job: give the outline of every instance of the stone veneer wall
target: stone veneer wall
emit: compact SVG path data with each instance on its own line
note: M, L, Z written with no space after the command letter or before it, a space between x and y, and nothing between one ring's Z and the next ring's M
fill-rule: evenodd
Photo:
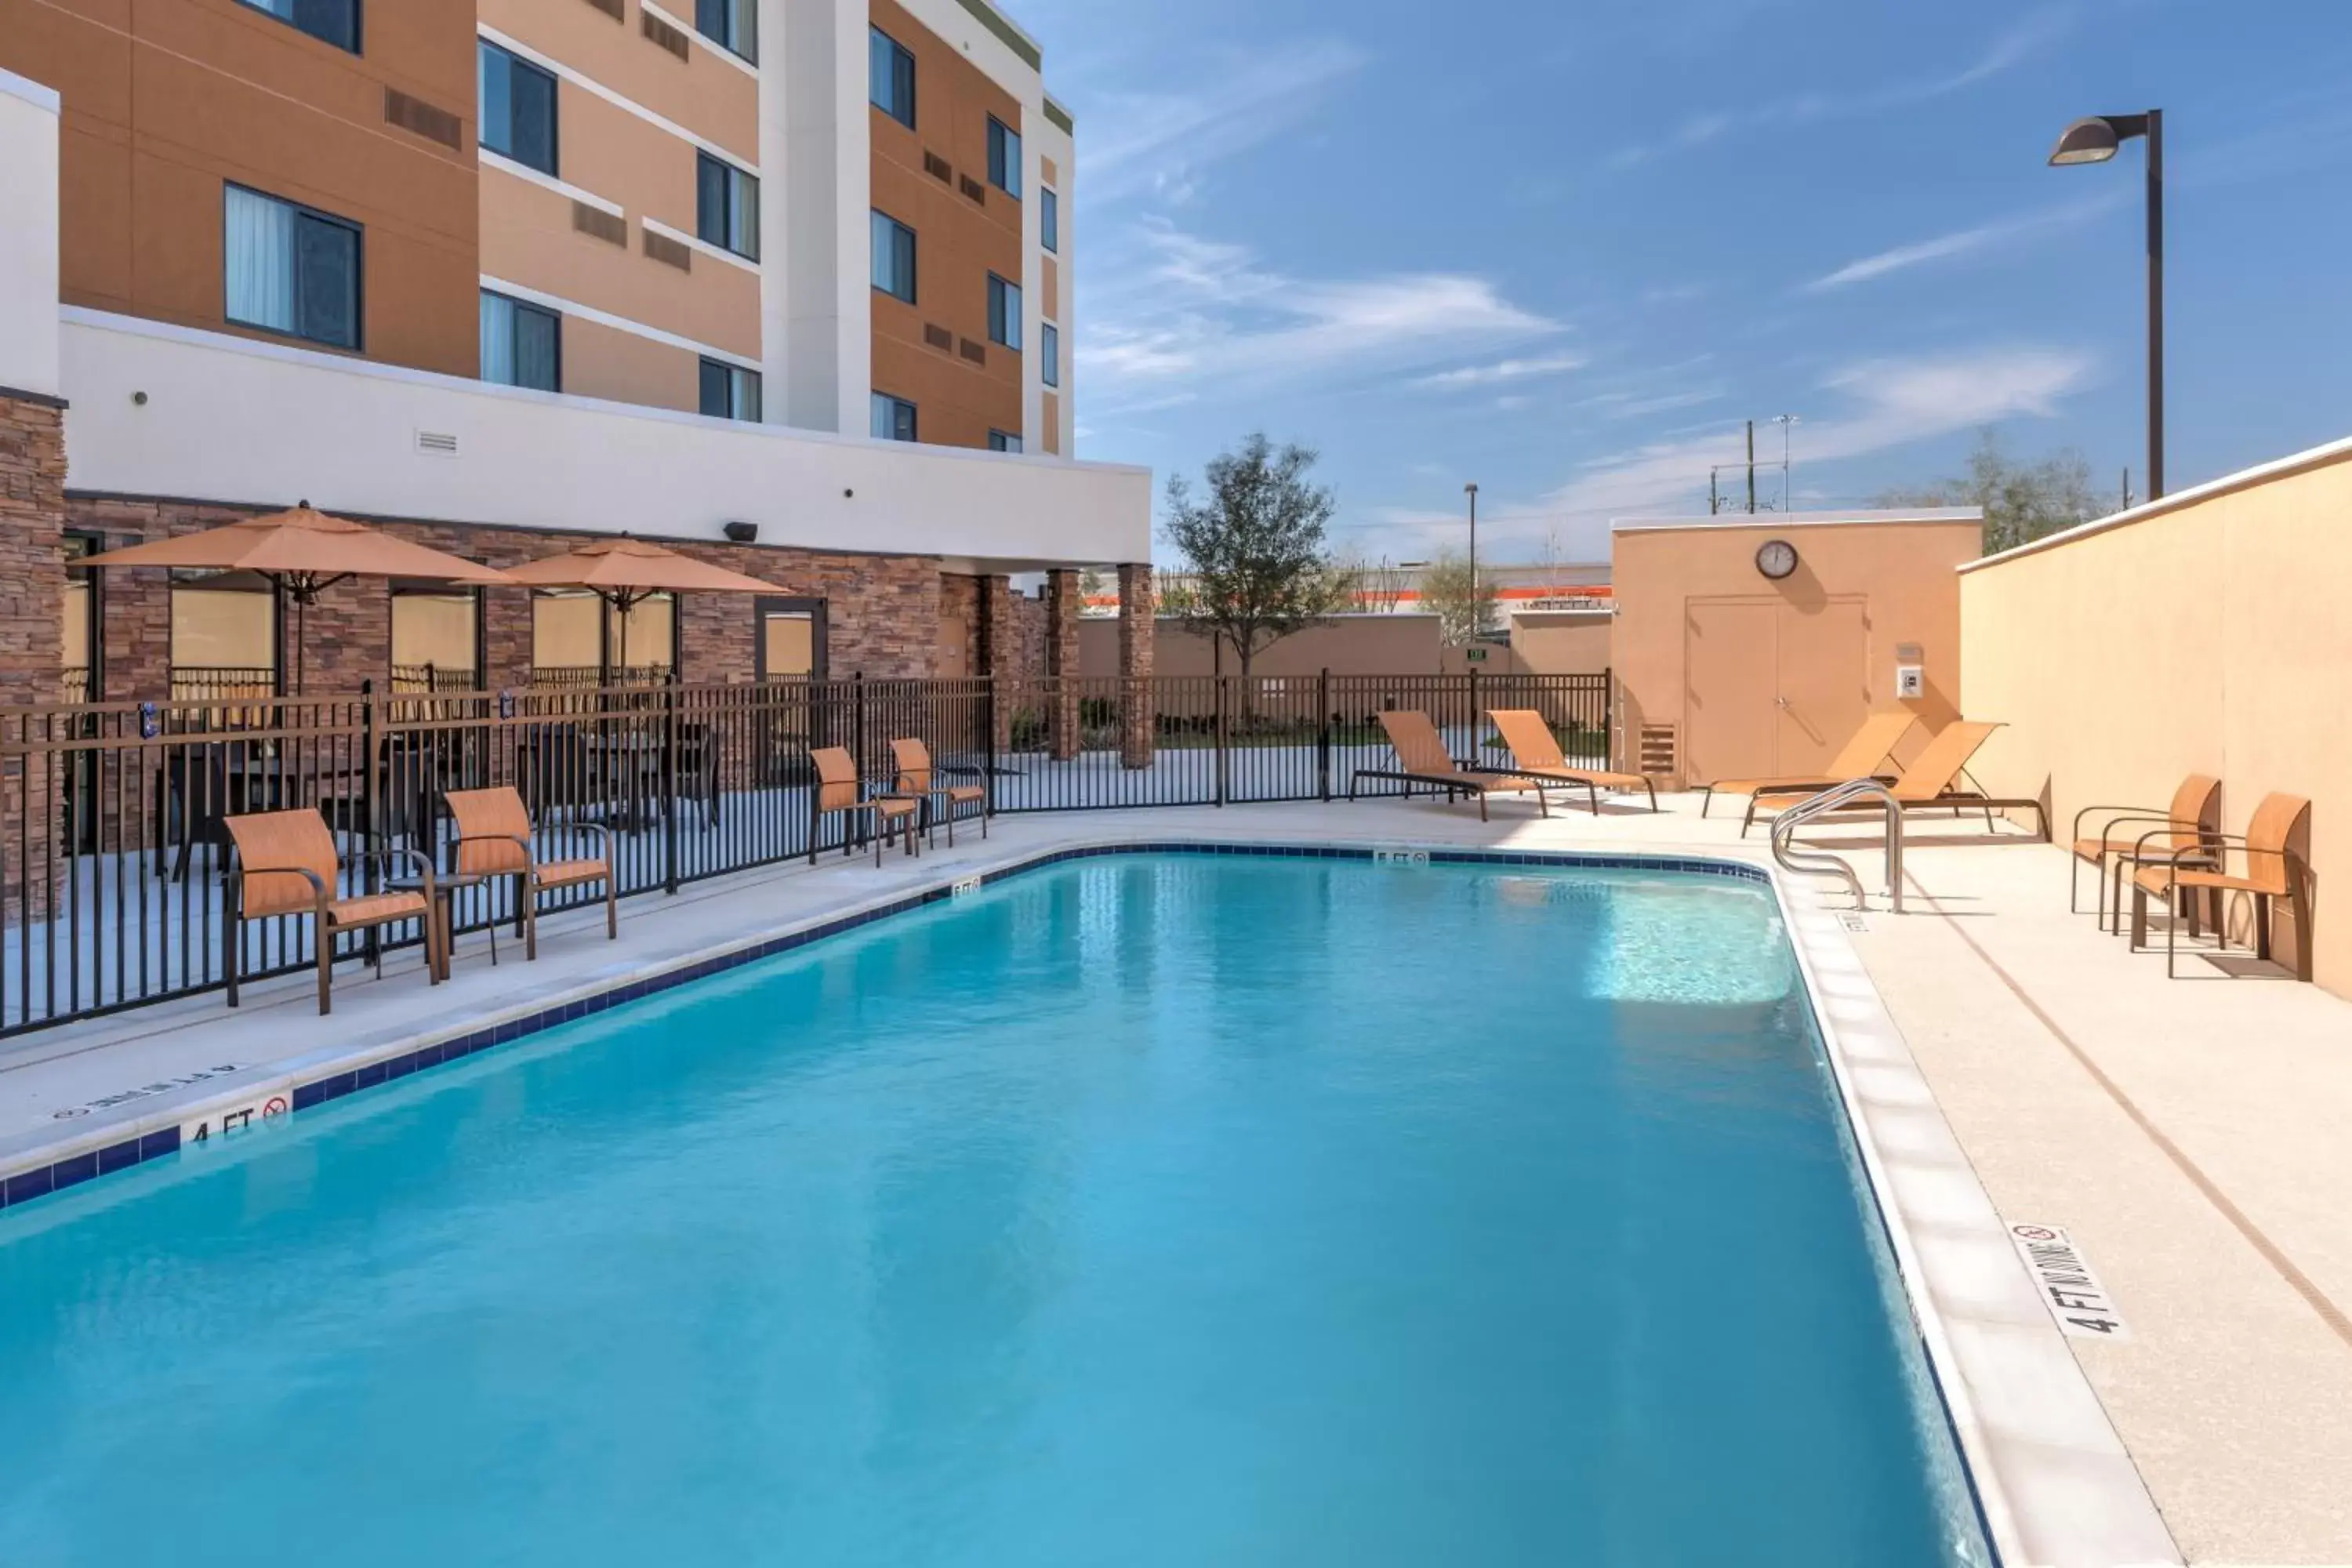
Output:
M829 671L835 677L929 677L936 659L941 578L934 557L837 554L793 549L665 541L681 552L776 584L779 595L827 600ZM391 646L389 585L380 580L354 580L328 588L308 614L304 686L311 692L353 691L361 679L388 680ZM106 696L115 699L166 695L171 658L169 579L162 571L110 573L104 618ZM756 632L752 604L743 596L701 595L684 600L682 679L698 682L747 682L756 672ZM207 529L270 509L135 499L74 496L63 501L67 527L102 533L110 548ZM501 567L588 543L601 535L367 519L386 532ZM532 625L529 591L491 587L484 593L485 679L492 688L527 685L531 661ZM47 611L52 675L57 663L58 613L52 587ZM283 634L289 645L296 631L290 613ZM291 646L285 648L284 668L294 668Z
M64 580L64 542L58 522L65 510L64 405L56 399L0 390L0 705L46 705L57 701L62 653L61 602ZM6 782L0 785L0 851L15 858L5 868L5 917L9 920L47 917L55 905L56 883L43 887L34 868L50 866L49 846L58 817L58 779L53 756L5 758Z

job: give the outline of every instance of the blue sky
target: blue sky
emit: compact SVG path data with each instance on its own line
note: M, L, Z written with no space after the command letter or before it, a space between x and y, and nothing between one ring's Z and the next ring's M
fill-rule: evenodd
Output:
M2047 148L2072 117L2160 106L2168 112L2170 488L2352 433L2352 12L2346 0L2087 0L1935 6L1855 0L1015 0L1014 12L1045 45L1048 84L1079 122L1077 360L1081 456L1189 471L1254 427L1318 447L1340 500L1340 548L1403 561L1461 538L1462 482L1480 482L1482 556L1601 558L1610 515L1704 510L1708 466L1738 457L1740 421L1758 418L1767 497L1780 494L1778 414L1792 413L1795 504L1832 507L1954 470L1984 424L2025 457L2074 446L2107 490L2143 461L2141 150L2099 168L2046 169Z

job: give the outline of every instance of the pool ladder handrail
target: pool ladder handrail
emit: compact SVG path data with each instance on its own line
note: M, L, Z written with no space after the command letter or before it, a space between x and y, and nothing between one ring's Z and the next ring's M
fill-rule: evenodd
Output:
M1824 850L1798 848L1792 841L1797 828L1832 811L1849 808L1865 798L1875 798L1885 814L1885 880L1891 912L1902 913L1903 815L1899 801L1883 783L1872 778L1856 778L1805 800L1775 816L1769 835L1774 859L1783 869L1801 874L1842 878L1853 895L1856 910L1868 910L1868 900L1858 876L1843 858Z

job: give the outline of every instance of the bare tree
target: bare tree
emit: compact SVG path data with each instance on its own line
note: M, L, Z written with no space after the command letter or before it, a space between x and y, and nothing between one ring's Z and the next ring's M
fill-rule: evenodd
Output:
M1375 562L1360 552L1347 560L1339 569L1353 581L1356 608L1369 614L1394 614L1400 609L1408 583L1407 574L1384 553Z
M1496 602L1492 578L1481 573L1475 582L1474 597L1473 572L1466 554L1444 549L1423 570L1421 593L1423 605L1439 616L1442 638L1451 645L1466 645L1495 623Z
M1169 479L1164 532L1191 567L1161 597L1161 612L1233 648L1247 693L1255 658L1265 648L1349 607L1356 589L1351 573L1330 559L1326 543L1328 524L1337 507L1331 491L1308 480L1317 453L1296 444L1276 449L1262 433L1248 437L1237 450L1214 458L1205 467L1206 495L1199 500L1182 475Z
M1981 429L1966 473L1914 489L1891 490L1878 497L1880 506L1977 506L1984 512L1984 547L1987 554L1998 553L2084 521L2097 514L2088 466L2079 451L2065 448L2032 464L2011 458L2003 448L1995 429Z

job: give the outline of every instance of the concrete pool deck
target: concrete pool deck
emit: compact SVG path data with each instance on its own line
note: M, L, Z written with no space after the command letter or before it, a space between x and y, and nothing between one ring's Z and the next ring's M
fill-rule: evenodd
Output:
M2352 1226L2341 1203L2352 1182L2352 1005L2278 977L2226 977L2199 959L2168 983L2160 955L2136 955L2065 908L2063 853L2046 845L1987 839L1980 823L1927 820L1913 825L1906 915L1886 914L1883 897L1849 939L2000 1219L2064 1227L2084 1252L2132 1331L2122 1342L2065 1341L2128 1450L2182 1554L2192 1563L2352 1563ZM352 964L340 968L335 1017L320 1021L304 976L252 987L236 1015L209 994L0 1045L0 1173L83 1127L164 1127L296 1066L461 1029L682 962L758 931L893 901L968 870L1076 843L1132 837L1764 857L1760 833L1741 846L1735 819L1699 819L1696 798L1668 798L1658 816L1625 807L1536 819L1513 802L1483 825L1473 809L1425 801L1145 810L998 818L994 837L914 860L853 858L747 874L624 903L622 942L608 945L585 914L548 920L536 965L504 941L496 969L481 935L460 941L453 984L429 989L413 952L392 960L381 983ZM1864 882L1874 885L1877 854L1862 829L1843 830Z

